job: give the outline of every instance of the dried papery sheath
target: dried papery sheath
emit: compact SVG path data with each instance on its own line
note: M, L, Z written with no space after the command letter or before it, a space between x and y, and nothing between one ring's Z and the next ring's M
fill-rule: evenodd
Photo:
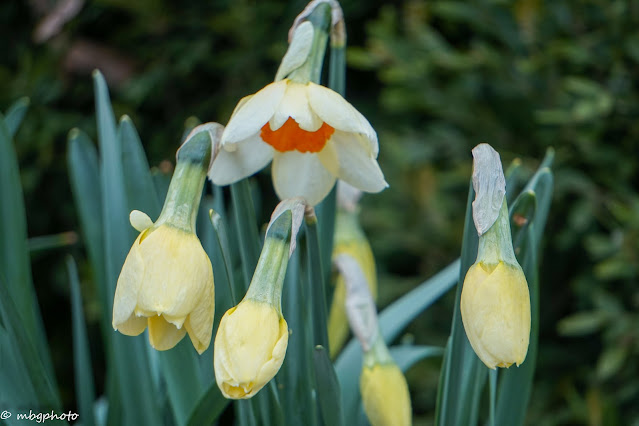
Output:
M474 159L474 163L472 179L474 189L476 194L475 199L472 204L473 210L473 218L477 231L480 236L486 232L497 220L505 194L505 179L499 155L490 145L484 143L476 146L472 151Z
M334 0L312 0L305 8L295 19L293 24L289 31L289 43L298 27L302 25L319 5L324 3L329 5L331 8L331 38L338 38L338 41L345 42L345 34L343 14L342 8L338 2ZM332 39L332 44L336 44L335 43Z
M335 265L344 278L346 286L346 310L350 325L354 335L358 338L365 352L371 349L378 335L378 323L376 306L369 289L368 283L364 273L355 259L348 255L342 254L335 257L333 261Z
M275 81L279 81L283 79L296 69L302 66L308 58L313 44L314 31L313 26L310 22L305 21L295 28L294 32L290 38L290 44L286 53L282 60L275 77Z
M276 207L273 212L268 226L266 232L268 235L269 230L274 222L286 211L290 211L292 216L289 259L296 247L296 238L305 215L305 212L308 207L305 201L302 197L293 197L295 198L286 199L280 202Z

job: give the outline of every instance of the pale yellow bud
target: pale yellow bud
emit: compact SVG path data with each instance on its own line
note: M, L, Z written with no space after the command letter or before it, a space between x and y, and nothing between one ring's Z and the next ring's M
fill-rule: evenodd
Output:
M175 346L187 332L196 350L201 354L210 345L214 312L214 283L211 263L196 234L165 224L154 229L149 228L140 233L130 250L118 279L113 306L113 328L126 335L137 336L149 326L149 341L156 350L166 350Z
M468 270L464 282L461 297L461 314L467 336L475 352L488 368L494 369L498 367L508 367L514 363L518 365L524 362L528 348L531 324L531 312L528 286L521 267L501 261L496 264L489 264L479 261Z
M284 360L288 342L288 329L287 324L280 312L272 304L251 299L244 299L239 305L227 311L221 320L214 343L214 367L217 384L225 397L233 399L246 399L252 397L274 377L279 370Z
M369 366L364 365L360 380L360 390L365 412L372 426L410 426L412 413L410 397L407 384L403 374L396 364L392 363L376 364Z

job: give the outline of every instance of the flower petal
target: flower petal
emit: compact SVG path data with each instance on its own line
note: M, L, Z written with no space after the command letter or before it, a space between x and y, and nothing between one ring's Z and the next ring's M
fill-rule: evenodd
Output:
M312 83L308 83L307 94L311 109L319 116L321 120L337 130L362 134L369 145L369 149L377 159L378 151L378 145L377 134L368 121L361 113L340 95L332 90L323 86Z
M281 101L286 89L287 80L282 80L268 85L244 102L244 104L238 107L234 113L224 131L221 141L222 144L236 143L244 140L253 135L258 134L260 130L270 119L273 115L277 106Z
M306 153L301 153L297 151L292 151L283 153L275 153L272 168L272 174L275 190L280 199L291 198L297 196L303 197L311 205L316 205L326 197L335 183L336 179L322 164L319 158L316 154Z
M211 272L210 278L206 287L202 293L198 304L185 321L184 326L188 333L193 345L200 355L209 347L212 334L212 325L213 321L215 304L213 276Z
M161 316L153 316L148 318L149 330L149 340L152 347L157 350L167 350L173 348L185 335L187 331L183 328L178 328L174 325L168 322Z
M147 214L141 211L137 210L131 210L129 218L130 222L133 228L140 232L142 232L152 226L153 222Z
M115 330L120 330L122 326L130 320L135 310L141 285L143 280L145 267L139 248L142 234L140 234L132 246L126 258L117 282L113 307L113 316L112 325ZM141 324L137 324L134 328L138 330ZM133 324L128 325L133 327Z
M368 145L364 137L347 133L340 131L336 131L326 145L332 145L338 154L339 170L338 177L353 186L363 191L375 193L385 189L388 185L384 178L383 174L373 154L367 149Z
M142 333L146 329L148 321L146 317L142 317L132 314L126 322L120 323L117 327L117 331L125 335L132 336L136 336Z
M209 178L217 185L227 185L238 181L255 173L265 167L272 159L274 150L271 146L261 140L257 133L256 134L238 143L232 145L235 150L229 151L223 146L213 164L209 172Z
M313 132L317 131L322 126L322 120L310 110L307 94L307 85L289 81L286 90L285 94L280 103L277 107L273 116L269 122L271 130L275 131L281 127L286 122L289 117L293 118L302 130Z

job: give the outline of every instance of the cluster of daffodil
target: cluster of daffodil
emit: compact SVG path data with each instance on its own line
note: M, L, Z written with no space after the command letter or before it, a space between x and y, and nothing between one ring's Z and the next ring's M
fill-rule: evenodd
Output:
M365 192L378 192L388 186L377 163L378 147L377 135L368 121L338 93L318 84L327 38L327 30L316 17L321 2L312 2L312 6L295 22L288 50L277 73L276 81L239 102L226 127L213 123L200 126L189 135L177 154L177 163L161 214L155 222L142 212L132 211L130 217L131 223L140 233L130 250L118 279L113 309L113 328L127 335L140 335L148 326L150 343L157 351L173 348L188 333L195 348L200 354L206 350L211 341L215 305L213 275L211 263L195 233L195 220L206 175L217 185L227 185L248 177L272 162L272 176L276 193L284 201L301 196L296 205L315 206L330 192L338 178ZM253 397L280 370L287 348L289 331L281 309L281 293L289 255L301 221L292 219L292 207L273 216L251 284L242 301L223 316L216 335L214 347L214 370L219 388L227 398L241 399ZM369 281L374 284L374 266L369 248L359 241L362 261L369 263ZM349 222L347 216L337 222Z
M460 305L464 328L473 349L486 366L492 369L523 363L527 353L531 326L531 314L529 290L523 271L515 256L512 243L509 217L505 194L505 180L499 156L493 148L486 144L480 144L473 151L474 161L473 184L476 194L473 204L473 217L479 237L478 258L468 271L464 281Z

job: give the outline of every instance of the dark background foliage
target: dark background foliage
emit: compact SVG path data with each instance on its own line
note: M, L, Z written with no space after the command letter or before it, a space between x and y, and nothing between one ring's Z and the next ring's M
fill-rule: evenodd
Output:
M380 163L391 186L383 194L364 197L362 219L379 264L382 307L457 257L471 165L470 149L480 142L489 142L499 151L505 164L519 157L528 171L535 168L549 146L555 149L556 194L541 255L541 345L528 423L538 425L579 424L639 424L639 293L637 285L639 248L638 142L639 136L639 1L569 0L370 1L343 2L349 36L347 98L368 117L380 136ZM305 2L226 0L175 2L164 0L124 1L120 0L74 1L33 0L3 2L0 8L0 110L23 95L31 98L31 109L16 139L21 168L33 254L34 279L66 407L74 407L68 290L62 259L70 252L81 258L83 249L74 234L63 234L64 247L38 250L36 237L78 230L66 169L66 133L78 126L95 135L91 70L100 67L110 84L116 115L129 114L137 125L152 166L169 168L188 117L225 123L237 100L271 82L285 48L288 27ZM408 374L417 424L431 424L440 361L418 364ZM443 344L449 332L452 303L451 294L416 321L404 338L427 344ZM64 25L46 26L61 4L80 6ZM99 315L91 298L90 273L84 270L87 317L94 325ZM101 359L99 343L93 343L98 368Z

